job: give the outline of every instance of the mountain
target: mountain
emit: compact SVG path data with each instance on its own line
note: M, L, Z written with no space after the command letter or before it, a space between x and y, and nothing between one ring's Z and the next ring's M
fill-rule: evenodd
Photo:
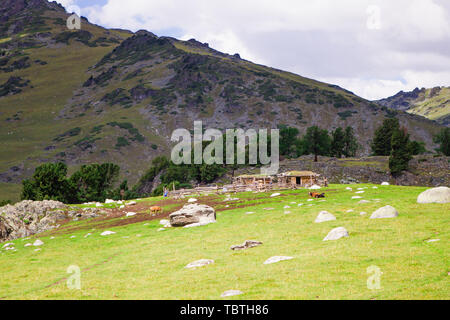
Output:
M446 126L450 126L450 87L436 87L429 89L423 88L421 89L417 88L410 92L405 92L401 91L395 95L387 98L376 101L379 104L389 108L423 116Z
M132 185L149 166L151 159L162 154L169 154L171 149L170 135L175 128L192 128L194 120L202 120L205 127L222 129L233 128L275 128L281 124L297 127L302 135L308 126L316 125L330 130L340 126L353 126L362 146L361 155L369 154L369 141L384 118L396 116L409 131L414 139L425 142L430 150L433 146L432 137L440 128L437 124L422 117L387 108L361 98L342 88L243 60L238 54L230 55L219 52L196 40L182 41L168 37L159 37L148 31L131 32L124 30L108 29L92 24L83 17L80 30L67 30L66 20L69 15L62 6L42 0L3 0L0 4L0 145L2 151L0 170L0 189L7 190L32 174L36 166L49 161L62 161L68 163L71 172L84 163L109 161L121 165L123 175Z

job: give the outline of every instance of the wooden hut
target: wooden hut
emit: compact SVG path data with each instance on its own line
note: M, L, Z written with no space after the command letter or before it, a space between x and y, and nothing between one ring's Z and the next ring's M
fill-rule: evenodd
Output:
M290 188L305 187L309 187L315 184L320 184L319 179L320 175L311 171L291 171L287 172L277 175L278 183L280 188Z

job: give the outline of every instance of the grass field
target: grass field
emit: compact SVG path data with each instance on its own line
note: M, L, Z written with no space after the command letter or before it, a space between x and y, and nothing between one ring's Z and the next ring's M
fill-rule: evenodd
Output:
M283 191L281 196L273 198L264 193L242 193L235 196L241 199L233 202L223 202L224 197L217 195L199 198L199 203L215 203L218 223L196 228L175 228L159 231L159 220L126 225L107 229L117 233L109 236L99 236L104 229L90 221L76 222L70 232L49 233L38 237L45 243L37 253L34 247L23 247L27 243L33 242L35 238L14 240L16 252L0 250L0 298L5 299L219 299L224 291L234 289L245 293L232 299L450 299L449 231L450 215L450 204L416 204L417 196L427 188L390 186L354 185L351 192L343 185L332 185L325 191L327 197L323 203L318 200L308 201L307 190ZM389 204L399 210L399 218L369 220L372 211ZM81 269L81 290L67 289L67 267L75 265ZM381 269L381 289L371 291L367 286L368 275L367 270L371 265ZM342 226L348 230L350 237L334 241L321 241L331 229ZM246 240L256 240L264 242L261 246L243 251L231 251L230 246L241 243ZM336 216L337 220L318 224L313 222L321 210L327 210ZM194 270L184 268L188 263L201 259L213 259L216 263ZM264 266L263 261L277 255L291 255L294 259ZM354 199L356 188L366 188L364 193L358 195L372 202L358 205L359 199ZM140 201L149 205L162 199L151 198ZM436 242L426 242L431 239L441 239ZM89 231L90 237L84 237Z

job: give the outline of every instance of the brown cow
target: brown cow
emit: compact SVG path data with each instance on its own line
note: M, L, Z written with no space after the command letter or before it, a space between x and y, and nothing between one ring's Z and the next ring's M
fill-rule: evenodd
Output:
M309 192L309 196L313 197L314 198L325 198L325 193L320 194L316 192Z
M150 208L150 212L153 214L160 213L162 213L162 208L158 206L154 206Z

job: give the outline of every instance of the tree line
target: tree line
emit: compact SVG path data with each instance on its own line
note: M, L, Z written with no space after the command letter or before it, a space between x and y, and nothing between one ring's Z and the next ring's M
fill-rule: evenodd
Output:
M129 190L127 179L118 184L120 169L118 165L111 163L84 165L69 177L67 165L63 163L46 163L36 168L32 177L22 181L23 189L21 196L22 200L56 200L66 203L81 203L94 201L103 202L108 198L116 200L136 198L151 195L155 196L162 195L163 187L174 188L191 188L194 183L211 183L227 173L246 165L206 164L175 165L166 157L160 156L153 159L150 167L133 188ZM300 138L298 129L280 125L280 155L289 158L293 158L308 154L312 154L317 162L318 156L349 157L354 157L359 147L352 127L338 128L330 132L317 126L307 128L306 134ZM400 126L398 119L388 117L375 132L371 145L372 155L377 156L389 156L389 166L391 174L395 176L408 169L408 164L413 155L421 154L426 152L424 142L411 141L407 130ZM440 146L436 151L445 155L450 156L450 128L445 128L433 138ZM153 185L154 180L160 182L158 186L149 190L146 186ZM207 146L209 142L203 142L203 149ZM246 148L246 159L248 159L248 148Z

